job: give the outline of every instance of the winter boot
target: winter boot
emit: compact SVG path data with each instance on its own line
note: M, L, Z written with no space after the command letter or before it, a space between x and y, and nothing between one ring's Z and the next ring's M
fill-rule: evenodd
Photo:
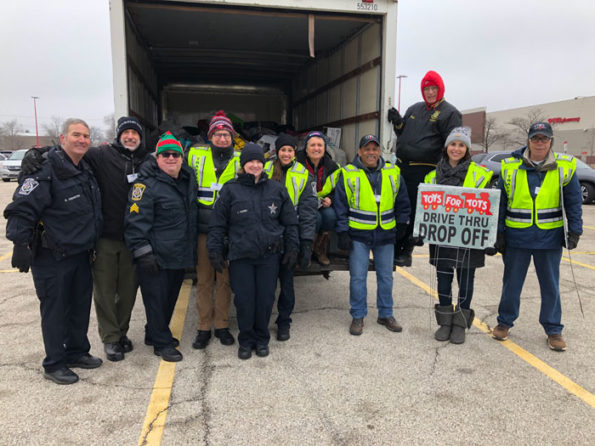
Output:
M454 344L463 344L465 341L465 330L469 328L472 324L475 316L474 310L470 309L463 309L457 306L453 314L452 319L452 330L450 336L450 342Z
M327 255L327 251L329 239L329 232L323 232L318 234L314 244L313 250L320 264L326 266L330 265L330 261Z
M445 341L449 340L451 333L453 314L453 309L452 305L442 306L436 303L435 308L435 314L437 322L440 327L435 333L435 339L439 341Z

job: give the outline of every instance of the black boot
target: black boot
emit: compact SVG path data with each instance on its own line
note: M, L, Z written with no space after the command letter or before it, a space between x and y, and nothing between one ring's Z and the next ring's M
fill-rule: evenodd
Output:
M198 330L195 338L191 346L195 349L205 349L208 344L210 340L211 336L211 331L209 330Z
M435 308L435 314L437 323L440 327L435 333L435 339L439 341L446 341L450 339L453 319L453 309L452 305L442 306L436 303Z
M454 344L463 344L465 341L465 330L469 328L472 324L474 319L474 310L470 309L463 309L457 306L453 314L452 319L452 330L450 336L450 342Z

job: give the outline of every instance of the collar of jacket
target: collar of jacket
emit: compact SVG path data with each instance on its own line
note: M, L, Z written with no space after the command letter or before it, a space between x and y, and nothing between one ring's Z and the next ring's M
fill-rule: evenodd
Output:
M111 145L114 149L118 151L121 155L129 159L135 158L141 160L145 158L148 153L144 146L142 139L139 146L135 151L132 151L123 146L119 141L115 140Z
M85 171L89 171L89 167L84 159L81 159L77 167L71 159L61 147L56 147L51 150L48 156L56 175L60 179L65 179L77 176Z
M247 173L239 174L237 178L237 182L243 185L248 186L255 186L263 183L268 180L268 178L264 171L263 171L258 182L255 183L255 179L254 175Z
M385 161L381 155L379 158L378 165L374 168L370 169L363 165L363 164L359 155L357 155L353 163L354 166L360 169L362 169L367 173L372 173L379 172L385 165Z
M424 101L426 105L426 109L429 110L435 109L436 108L442 103L446 100L445 99L443 96L443 98L438 101L437 101L432 104L431 105Z
M541 165L536 165L529 157L529 153L528 146L524 146L520 151L520 157L525 167L535 170L539 172L543 172L557 169L557 165L554 152L550 147L550 149L547 156L544 161Z
M216 157L221 160L228 160L232 158L234 153L234 149L233 142L230 146L222 148L214 146L211 142L210 144L211 152L214 158Z

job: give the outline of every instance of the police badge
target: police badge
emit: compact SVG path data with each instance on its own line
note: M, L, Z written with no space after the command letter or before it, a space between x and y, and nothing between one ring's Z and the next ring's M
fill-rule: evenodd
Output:
M132 190L131 195L131 199L134 201L140 201L142 198L144 191L146 187L144 184L140 183L135 183Z
M33 178L26 178L20 189L18 193L21 195L29 195L33 190L39 186L39 182L37 181Z

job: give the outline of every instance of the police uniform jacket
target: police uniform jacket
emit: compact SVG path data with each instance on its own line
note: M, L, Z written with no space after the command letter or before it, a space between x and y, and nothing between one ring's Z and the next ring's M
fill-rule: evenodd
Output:
M564 227L544 230L534 224L526 228L513 228L505 225L506 212L508 203L508 198L504 186L502 174L498 183L501 193L499 214L498 231L505 233L507 246L518 248L545 249L556 249L562 246L564 238ZM582 197L579 180L575 172L567 185L563 187L563 197L568 231L578 234L582 234ZM524 162L518 167L527 171L527 181L531 195L534 201L537 193L543 182L548 169L544 170L538 170ZM515 158L523 159L523 155L527 147L525 146L510 155Z
M452 105L443 99L436 106L428 108L425 102L419 102L409 107L406 112L401 127L393 126L397 135L397 157L401 163L422 163L435 164L439 161L447 137L452 129L462 125L462 114Z
M140 166L140 176L131 188L125 220L125 240L134 257L137 258L148 253L153 253L161 269L182 269L196 265L196 243L198 214L197 187L193 172L187 165L183 164L177 179L168 175L159 168L155 159L151 157Z
M376 246L395 243L396 228L385 230L378 225L374 230L362 230L349 227L349 205L343 179L340 177L337 183L333 205L337 215L336 233L349 231L350 238L370 246ZM395 220L397 224L404 224L408 223L411 211L410 203L405 183L401 178L398 191L394 203L394 210ZM352 164L359 169L363 169L375 195L380 195L382 187L382 177L381 170L385 164L384 159L380 156L378 166L374 169L367 169L361 162L358 155Z
M284 252L297 252L299 243L297 215L287 191L282 184L268 179L264 171L259 181L254 184L254 176L250 174L240 174L237 179L225 183L215 204L209 227L207 246L209 252L215 252L225 255L226 241L228 239L227 256L229 260L262 258L268 254Z
M57 260L93 249L100 233L102 224L101 199L98 184L87 162L82 158L77 167L61 147L53 147L49 152L39 171L22 178L19 186L13 196L13 202L8 205L4 212L4 216L8 220L6 234L8 239L17 244L32 244L40 242L42 247L50 249ZM39 222L44 226L40 234L41 239L34 240L34 232Z

